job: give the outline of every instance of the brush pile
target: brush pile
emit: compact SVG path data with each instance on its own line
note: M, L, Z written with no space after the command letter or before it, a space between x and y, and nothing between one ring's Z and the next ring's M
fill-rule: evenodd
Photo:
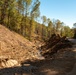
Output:
M66 48L71 48L72 47L72 43L65 37L67 36L61 37L59 35L53 34L50 38L45 44L45 45L41 47L42 52L41 50L42 57L43 56L46 58L52 57L53 55L62 50Z

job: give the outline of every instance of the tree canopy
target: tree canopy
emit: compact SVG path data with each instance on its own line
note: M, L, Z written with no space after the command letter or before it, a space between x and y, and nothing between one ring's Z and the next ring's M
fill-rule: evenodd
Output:
M40 5L40 1L38 0L8 0L10 1L5 0L1 0L0 3L0 24L1 24L9 28L9 29L14 31L20 34L26 38L29 38L27 39L32 40L32 36L35 34L36 34L42 37L42 39L46 39L50 37L51 37L52 34L55 33L60 35L63 36L65 35L71 37L73 33L69 27L65 25L64 24L64 23L59 20L58 19L54 21L52 20L49 19L51 18L47 18L44 14L41 18L40 14L40 10L39 9ZM42 23L41 25L41 22L40 22L39 24L37 20L38 16L39 18ZM74 25L74 29L76 26L76 22Z

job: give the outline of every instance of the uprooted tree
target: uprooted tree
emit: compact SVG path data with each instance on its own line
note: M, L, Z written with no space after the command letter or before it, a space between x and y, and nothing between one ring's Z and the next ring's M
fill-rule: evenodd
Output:
M46 58L52 57L54 54L63 49L72 47L72 43L69 41L68 40L67 38L66 40L66 36L60 37L59 35L53 34L50 38L46 43L45 45L41 47L42 51L41 54Z

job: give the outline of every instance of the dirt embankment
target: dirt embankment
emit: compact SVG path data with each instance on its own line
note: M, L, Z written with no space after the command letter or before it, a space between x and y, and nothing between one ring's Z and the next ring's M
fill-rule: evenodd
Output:
M1 25L0 26L0 59L5 59L6 58L11 59L11 58L16 60L20 62L24 61L28 59L39 59L40 55L39 51L37 50L35 44L29 41L20 35L12 31L11 31L5 27Z

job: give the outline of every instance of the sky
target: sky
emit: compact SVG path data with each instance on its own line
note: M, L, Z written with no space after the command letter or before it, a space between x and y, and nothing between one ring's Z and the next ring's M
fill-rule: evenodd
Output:
M40 0L41 4L40 5L40 10L41 16L45 15L46 17L52 19L50 20L54 19L58 19L62 22L63 22L71 28L72 28L74 23L76 23L76 0Z

